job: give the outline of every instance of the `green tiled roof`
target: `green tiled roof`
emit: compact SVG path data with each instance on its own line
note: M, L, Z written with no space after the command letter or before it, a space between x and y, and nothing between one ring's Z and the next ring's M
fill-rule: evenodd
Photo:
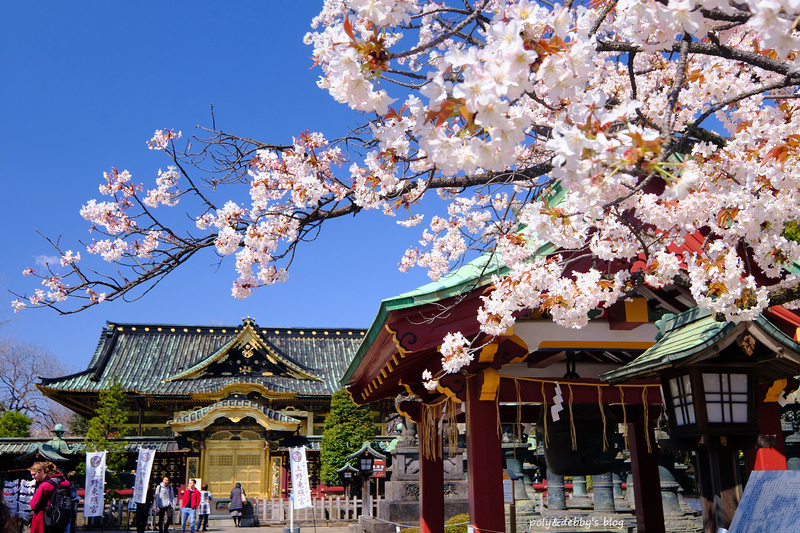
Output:
M126 452L135 452L141 447L152 449L158 452L177 452L182 451L180 446L175 438L169 437L126 437L127 444L124 448ZM32 438L0 438L0 455L4 454L15 455L23 455L27 453L35 452L46 442L42 439ZM82 453L86 447L82 437L69 437L64 439L69 445L73 454Z
M615 370L601 375L601 379L615 383L632 379L656 376L660 370L674 367L691 360L703 359L707 355L718 352L719 344L737 330L746 327L749 323L745 322L738 324L716 320L709 310L694 308L677 315L666 315L656 323L659 329L655 344L631 362ZM795 353L800 353L800 345L777 328L761 314L753 323L776 343Z
M493 253L486 253L436 281L429 283L411 291L381 301L378 313L372 324L341 379L342 385L346 384L359 365L386 322L388 317L391 312L438 302L452 297L461 295L471 291L476 288L488 285L491 281L493 275L504 276L509 270L498 256ZM548 244L539 246L532 256L538 256L552 251L553 247Z
M263 328L251 323L262 340L281 355L291 368L305 369L322 380L292 378L279 376L243 375L204 377L193 379L173 379L215 355L238 336L244 326L199 326L156 324L124 324L106 323L97 348L87 370L66 376L41 379L43 388L66 392L96 393L105 388L107 381L115 376L126 391L152 396L187 396L196 392L218 390L231 383L259 383L269 390L280 392L295 392L302 396L327 396L339 389L338 381L364 335L364 330L347 328Z

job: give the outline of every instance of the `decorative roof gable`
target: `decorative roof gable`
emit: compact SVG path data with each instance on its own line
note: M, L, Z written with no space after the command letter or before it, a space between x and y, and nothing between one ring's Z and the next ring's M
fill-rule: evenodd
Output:
M293 432L297 430L300 425L300 421L282 414L245 398L231 397L186 414L170 421L167 423L177 432L196 431L206 428L219 418L226 418L236 423L246 417L251 417L260 425L270 431L280 431Z
M247 318L238 334L216 351L175 375L168 378L164 381L170 381L211 377L245 376L260 377L276 376L304 380L323 381L322 377L314 374L311 369L297 362L259 334L252 319Z

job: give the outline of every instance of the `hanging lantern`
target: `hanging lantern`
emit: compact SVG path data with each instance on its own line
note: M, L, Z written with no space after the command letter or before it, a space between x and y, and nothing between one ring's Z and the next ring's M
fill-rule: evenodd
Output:
M598 475L609 472L617 452L614 446L614 438L617 428L616 418L609 412L601 410L599 406L582 404L569 407L560 412L559 420L554 421L550 409L544 409L544 414L537 423L537 432L544 445L547 468L553 473L564 476Z
M758 433L757 417L756 380L755 368L752 364L732 363L718 361L713 366L695 365L682 368L680 373L662 375L662 387L669 416L671 434L676 437L700 435L754 435Z

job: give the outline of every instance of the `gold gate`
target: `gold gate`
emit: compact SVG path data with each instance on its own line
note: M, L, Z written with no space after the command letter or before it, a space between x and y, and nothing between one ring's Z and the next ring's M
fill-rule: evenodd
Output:
M210 493L216 497L227 497L237 481L241 484L248 496L259 496L267 494L267 452L264 448L264 441L256 433L247 431L242 432L237 435L237 440L230 440L235 436L225 430L214 435L205 441L205 450L203 456L203 483L208 483Z

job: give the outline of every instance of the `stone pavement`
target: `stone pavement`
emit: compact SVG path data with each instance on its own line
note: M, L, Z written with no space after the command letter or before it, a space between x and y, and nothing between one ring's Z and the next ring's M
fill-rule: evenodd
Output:
M209 521L208 533L284 533L284 526L267 525L263 525L256 527L234 527L232 519L222 518ZM300 533L349 533L349 528L348 524L344 524L331 526L324 522L318 523L315 528L314 523L295 523L295 528L300 527ZM94 533L107 533L113 531L117 532L126 531L123 529L108 527L104 529L96 528L86 529L79 527L79 532ZM179 528L173 527L169 533L181 533ZM136 528L130 528L126 533L136 533ZM153 530L147 529L144 533L154 533ZM288 523L286 527L288 531Z
M253 527L244 528L240 527L234 527L232 520L227 520L221 519L209 524L208 533L247 533L251 531L261 533L284 533L284 526L264 525ZM313 522L309 524L303 523L299 525L301 533L349 533L349 525L329 526L326 523L318 524L315 529ZM296 529L299 524L295 524ZM286 527L288 531L288 523Z

